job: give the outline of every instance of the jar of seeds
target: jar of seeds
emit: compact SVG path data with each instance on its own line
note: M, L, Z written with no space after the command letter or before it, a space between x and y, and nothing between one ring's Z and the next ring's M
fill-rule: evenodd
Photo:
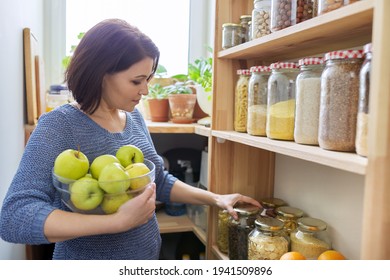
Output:
M219 210L218 212L218 216L217 237L217 246L219 250L223 253L227 254L228 252L228 226L230 215L227 210Z
M254 0L254 8L252 12L252 20L251 33L252 39L254 39L262 37L271 33L270 28L270 18L271 4L271 0Z
M267 66L254 66L250 68L251 76L249 80L248 89L248 104L247 127L247 133L251 135L260 136L266 136L266 130L265 132L266 125L267 103L267 94L268 80L270 73L270 68Z
M238 45L242 43L242 28L241 24L230 23L226 23L222 25L222 47L223 49L227 49Z
M284 223L284 230L287 236L297 228L297 221L298 219L303 217L304 213L302 210L294 207L286 206L283 206L276 208L277 217L276 218L280 220Z
M363 50L345 50L343 51L334 51L325 54L326 65L321 77L321 96L320 105L319 134L318 138L320 147L324 149L338 151L351 152L355 152L355 143L357 119L359 90L359 75L363 59Z
M254 222L258 215L260 209L252 205L242 205L234 208L238 215L238 220L234 220L231 216L229 219L228 228L228 255L230 260L248 260L248 234L253 230L254 226Z
M247 132L247 122L248 100L248 86L250 75L250 69L240 69L236 71L239 76L236 85L235 93L234 116L234 130L238 132Z
M241 16L240 17L240 22L242 29L242 43L248 42L250 40L249 37L249 22L251 22L251 15L243 15Z
M260 200L261 206L262 204L263 209L260 215L262 216L266 216L275 218L277 214L276 215L275 209L279 207L287 205L287 203L283 200L279 198L269 197L268 198L264 198Z
M296 231L292 232L290 236L291 244L291 251L295 251L299 252L304 255L308 259L317 259L320 254L325 251L331 249L331 243L327 231L327 224L323 221L319 219L308 217L303 217L298 220L298 227Z
M285 236L283 232L283 222L277 219L269 217L258 217L255 222L255 228L249 233L248 238L248 260L279 260L281 256L287 252L289 246L288 241Z
M369 100L370 78L371 65L372 53L372 44L370 43L364 46L365 59L360 71L359 101L358 108L357 124L355 145L356 147L356 153L361 156L367 157L368 153L367 141L368 133L369 106Z

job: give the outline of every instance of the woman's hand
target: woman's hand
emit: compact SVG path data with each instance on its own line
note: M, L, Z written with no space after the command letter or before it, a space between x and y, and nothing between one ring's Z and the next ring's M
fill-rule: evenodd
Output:
M254 199L250 197L242 195L238 193L233 194L219 195L218 199L217 200L217 206L221 208L226 209L229 213L234 219L238 219L238 215L237 214L234 210L233 208L236 203L248 203L260 208L262 207L260 203Z

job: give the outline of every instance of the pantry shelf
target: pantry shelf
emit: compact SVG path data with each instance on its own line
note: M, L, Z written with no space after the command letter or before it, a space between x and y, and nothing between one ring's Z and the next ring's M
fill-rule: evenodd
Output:
M215 137L217 137L217 141L220 143L226 140L247 145L277 153L301 159L346 171L362 175L366 174L367 159L354 153L338 152L325 150L315 146L302 145L291 141L282 141L274 140L264 137L252 136L248 134L231 131L219 131L213 130L211 134Z

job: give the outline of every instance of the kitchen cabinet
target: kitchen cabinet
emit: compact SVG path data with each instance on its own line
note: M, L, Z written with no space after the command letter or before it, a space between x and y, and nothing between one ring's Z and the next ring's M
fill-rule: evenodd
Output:
M331 236L336 248L348 253L346 258L355 259L390 259L390 174L390 83L388 78L390 74L390 40L385 30L390 24L390 1L380 0L363 0L338 9L268 35L225 50L222 49L222 24L229 22L238 22L241 15L250 14L253 8L253 0L216 0L215 13L215 29L213 79L213 110L211 131L209 141L209 190L218 193L227 193L238 192L258 199L279 194L289 194L289 197L280 197L287 201L300 201L302 205L293 205L305 209L316 209L331 228ZM352 153L327 151L318 147L302 145L286 141L278 141L233 131L234 99L234 90L237 79L236 70L257 65L268 65L277 61L295 61L302 57L322 54L329 51L361 47L370 41L374 45L370 91L369 152L367 159ZM217 228L217 208L209 212L207 246L207 259L226 259L227 256L218 251L216 244ZM327 192L332 192L334 196L326 200ZM332 200L337 199L337 203L332 205ZM315 178L310 180L304 180L305 177Z

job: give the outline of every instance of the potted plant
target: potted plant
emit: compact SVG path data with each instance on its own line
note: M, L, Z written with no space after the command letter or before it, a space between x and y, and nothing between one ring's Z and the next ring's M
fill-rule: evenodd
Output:
M182 82L178 82L172 85L165 87L168 93L168 97L170 110L171 114L171 121L175 123L193 123L193 117L194 109L196 101L196 96L193 92L191 88Z
M156 84L149 85L149 92L146 98L147 104L149 111L151 121L158 122L167 122L169 119L169 109L168 92L167 88L160 85L160 84L156 83Z

